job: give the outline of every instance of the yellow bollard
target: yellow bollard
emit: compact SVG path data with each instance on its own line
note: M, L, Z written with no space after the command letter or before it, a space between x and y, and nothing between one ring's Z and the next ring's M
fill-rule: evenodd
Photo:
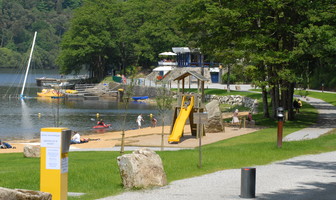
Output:
M98 113L97 112L96 117L99 118L100 114Z
M41 113L38 113L38 118L41 118Z
M68 153L70 144L71 134L71 130L64 128L57 128L51 127L49 128L42 128L40 142L41 140L40 167L40 191L52 193L52 200L67 200L68 186Z

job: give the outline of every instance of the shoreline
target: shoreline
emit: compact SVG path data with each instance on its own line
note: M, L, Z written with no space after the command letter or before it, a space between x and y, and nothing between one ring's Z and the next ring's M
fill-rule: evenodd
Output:
M125 131L125 146L142 147L161 147L162 129L161 125L156 127L148 127L139 129L129 130ZM81 135L81 139L82 138L94 139L88 142L89 143L73 144L70 145L70 151L76 149L84 149L90 152L90 149L109 148L120 146L121 142L121 137L122 131L109 131L111 132L98 133L86 135ZM202 136L202 145L204 145L234 137L254 132L261 129L260 127L239 128L237 127L225 127L225 131L217 133L206 133L206 136ZM198 147L199 143L199 139L191 135L190 126L186 125L184 129L184 135L178 144L169 144L168 139L170 131L171 126L164 126L164 147L175 148L193 148ZM40 139L22 140L9 140L7 142L17 149L0 149L0 153L16 153L23 152L23 147L27 144L39 145Z

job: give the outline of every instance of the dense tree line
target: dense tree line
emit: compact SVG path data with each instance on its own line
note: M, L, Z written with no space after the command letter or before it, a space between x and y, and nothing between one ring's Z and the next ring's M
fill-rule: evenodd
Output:
M336 61L336 6L334 0L229 0L89 0L31 0L0 0L0 66L12 66L27 50L34 31L38 31L40 35L37 43L36 66L55 66L55 60L62 73L69 73L79 71L84 65L98 81L106 74L107 69L115 69L124 74L128 67L137 67L148 68L156 64L160 52L167 51L176 46L200 47L202 52L209 58L231 68L237 80L251 81L263 89L264 112L265 116L274 115L277 107L282 106L286 109L291 110L294 88L299 86L319 88L322 83L328 88L335 87L336 83L335 73ZM271 95L272 111L268 111L267 95ZM289 119L293 118L293 113L289 113ZM73 8L77 8L71 18ZM66 24L70 21L69 28Z
M184 45L184 40L175 24L177 13L174 12L175 6L181 4L182 0L130 0L126 1L114 0L89 0L84 2L83 6L75 12L69 31L65 34L61 44L62 50L58 62L63 73L69 73L73 71L78 71L84 64L91 72L93 77L100 79L105 75L107 68L112 68L124 74L127 67L136 66L147 68L156 64L158 60L158 53L171 50L172 46L177 46Z
M276 117L276 109L280 106L292 112L293 93L297 83L307 83L310 77L315 78L317 74L326 74L325 69L335 69L336 39L335 21L336 22L335 4L334 0L317 0L313 1L307 0L253 0L249 1L239 0L228 1L200 0L188 0L186 6L181 7L180 11L182 15L180 19L181 24L193 38L197 38L197 44L206 52L227 65L235 65L243 61L245 66L249 65L247 73L253 78L254 83L263 89L264 112L265 116L269 116L266 85L270 90L273 117ZM289 119L293 119L293 113L289 111Z
M39 68L52 68L56 67L55 61L59 51L59 45L62 36L67 29L67 24L71 17L72 10L81 6L82 0L0 0L0 67L17 67L22 64L22 60L28 56L28 52L31 46L34 33L36 30L38 33L33 62L32 66Z

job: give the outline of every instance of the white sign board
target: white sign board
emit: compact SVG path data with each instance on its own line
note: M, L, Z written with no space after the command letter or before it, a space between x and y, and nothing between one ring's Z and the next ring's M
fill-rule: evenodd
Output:
M55 148L60 148L61 142L61 133L59 132L41 132L41 147L45 147L50 148L48 147Z
M60 148L46 148L46 169L60 169L60 159L61 155Z
M194 113L194 123L197 124L207 124L208 122L208 114L206 113Z
M61 163L61 173L67 173L68 171L68 157L64 157L66 158L62 158Z

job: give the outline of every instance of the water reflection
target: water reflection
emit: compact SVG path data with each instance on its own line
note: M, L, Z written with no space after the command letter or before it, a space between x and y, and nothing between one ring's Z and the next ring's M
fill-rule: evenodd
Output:
M16 82L10 83L18 74L4 73L0 69L0 139L4 139L23 138L27 139L39 136L40 129L44 127L53 127L57 125L79 131L83 134L94 133L97 131L91 128L96 125L97 120L101 118L107 123L112 124L111 130L119 130L123 129L123 115L126 111L127 115L125 129L137 129L136 119L138 115L142 113L145 121L142 127L150 127L149 114L157 115L157 111L154 105L137 102L130 102L127 111L124 110L124 106L117 102L103 99L98 100L69 99L35 98L22 101L16 98L11 98L20 93L22 84ZM36 97L36 93L42 89L37 87L34 78L45 76L41 74L29 75L28 82L28 86L25 92L27 96ZM170 123L171 117L167 117L166 125ZM100 117L95 116L98 112Z
M102 119L107 123L113 125L109 130L123 130L123 117L124 113L127 113L127 117L125 127L126 130L132 129L136 129L137 125L135 121L138 115L142 113L145 120L143 127L150 127L149 115L152 114L156 115L157 111L154 105L140 103L130 102L127 110L124 110L124 105L114 101L98 100L70 100L62 99L40 98L36 98L34 99L27 99L22 101L17 99L2 99L0 106L1 110L0 119L0 137L11 138L31 138L38 137L40 129L44 127L52 127L57 126L69 128L73 130L79 131L83 134L87 134L94 133L102 130L95 130L91 127L96 126L97 120ZM168 117L169 119L165 124L169 123L170 117ZM100 115L97 117L97 112Z
M21 130L25 130L22 135L24 139L25 138L31 138L33 137L33 133L30 131L28 130L33 130L33 125L32 120L30 114L31 112L29 108L26 104L24 100L20 100L21 104L22 111L21 120Z

